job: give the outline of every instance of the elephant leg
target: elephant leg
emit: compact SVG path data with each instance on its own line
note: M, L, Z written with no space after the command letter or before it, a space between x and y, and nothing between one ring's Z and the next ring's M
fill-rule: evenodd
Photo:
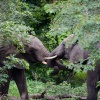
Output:
M12 77L12 70L10 69L11 70L7 70L7 73L8 77L6 78L7 82L5 82L2 84L0 84L0 95L7 95L8 93L8 92L10 81Z
M99 81L99 75L97 74L100 74L95 71L97 70L93 71L88 71L87 84L88 93L87 100L97 100L97 96L99 89L95 86L97 86L97 82Z
M24 69L20 69L14 68L13 71L13 78L15 81L17 86L22 100L29 100L28 92L26 82L25 70Z

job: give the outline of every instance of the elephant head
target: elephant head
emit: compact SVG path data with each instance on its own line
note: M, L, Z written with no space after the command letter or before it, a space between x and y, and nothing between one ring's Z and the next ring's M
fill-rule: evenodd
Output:
M47 63L48 67L54 67L54 63L57 62L58 69L61 69L66 70L64 69L68 70L68 68L64 65L61 63L60 64L60 59L65 59L72 63L79 63L81 59L86 59L88 57L89 53L88 51L84 51L82 47L82 45L81 47L78 43L78 40L74 43L72 45L66 46L67 42L68 42L74 38L75 36L76 35L72 34L71 35L67 37L67 38L63 40L61 44L58 46L51 52L50 57L45 58L48 59ZM54 57L55 55L55 58L52 59L52 55Z
M0 52L1 50L0 54L1 52L0 57L0 61L6 60L4 59L11 54L15 54L17 58L19 58L24 59L30 63L43 62L41 63L46 64L45 59L44 58L49 56L50 54L50 52L45 48L43 44L37 37L30 35L28 35L28 41L22 37L21 36L21 40L24 46L25 52L24 53L22 52L16 52L17 48L17 46L13 45L9 44L11 45L7 45L3 47L4 46L0 46Z
M25 59L29 62L32 63L38 62L42 62L42 63L46 64L45 59L44 58L49 56L50 54L50 52L45 48L43 44L38 38L31 35L29 35L29 40L27 43L23 38L22 41L25 46L25 53L20 53L24 58Z

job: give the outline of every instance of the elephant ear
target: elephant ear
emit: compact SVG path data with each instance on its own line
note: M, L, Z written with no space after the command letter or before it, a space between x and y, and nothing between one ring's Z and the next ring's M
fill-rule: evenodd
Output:
M24 46L25 52L30 54L30 50L31 52L33 48L31 47L31 43L33 39L33 36L32 35L28 35L27 41L25 38L21 37L21 40Z
M77 45L74 46L70 53L69 59L71 63L76 63L80 62L80 60L84 59L84 52L82 47L77 44Z

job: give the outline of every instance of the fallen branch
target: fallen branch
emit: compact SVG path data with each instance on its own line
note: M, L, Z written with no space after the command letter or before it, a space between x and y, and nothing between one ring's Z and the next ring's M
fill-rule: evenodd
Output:
M54 84L51 85L40 94L35 95L31 95L30 98L35 99L42 99L43 98L47 100L57 100L57 98L61 99L68 98L78 98L80 100L86 100L88 98L81 96L74 95L68 94L70 95L66 94L58 95L54 96L50 96L46 95L46 92L48 89L49 88Z
M40 99L45 98L47 100L56 100L57 98L61 99L68 98L78 98L80 100L86 100L86 97L78 96L74 95L70 95L69 93L69 95L67 94L54 96L49 96L44 94L42 97L41 94L36 94L38 95L34 95L30 96L30 98L35 99Z
M68 94L56 95L57 96L53 95L55 96L50 96L46 95L46 91L49 90L47 89L51 87L51 85L49 86L40 94L32 95L28 97L31 98L34 100L35 98L35 100L38 99L42 99L43 98L47 100L54 100L68 98L77 98L79 100L86 100L86 97L74 95L69 94L68 96ZM11 100L21 100L21 99L16 97L10 96L7 97ZM0 100L2 100L3 96L0 96ZM53 84L52 83L52 85L53 85Z
M65 95L59 95L55 97L60 99L67 98L78 98L80 100L86 100L86 97L84 97L73 95L68 94L70 95L67 94L63 94Z
M37 99L45 98L46 91L47 91L49 87L48 87L40 94L30 96L30 98Z
M65 98L78 98L78 100L86 100L86 97L84 97L73 95L64 94L64 95L51 96L45 95L46 91L45 91L40 94L30 96L30 98L32 98L34 100L39 99L39 100L43 98L47 100L54 100L61 99L61 100ZM20 98L15 97L11 96L8 96L9 100L23 100ZM0 100L3 100L2 96L1 95Z

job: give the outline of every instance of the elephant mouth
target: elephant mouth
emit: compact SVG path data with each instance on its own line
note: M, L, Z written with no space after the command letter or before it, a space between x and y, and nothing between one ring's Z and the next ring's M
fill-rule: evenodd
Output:
M43 59L47 60L57 58L57 55L50 57L46 57Z

